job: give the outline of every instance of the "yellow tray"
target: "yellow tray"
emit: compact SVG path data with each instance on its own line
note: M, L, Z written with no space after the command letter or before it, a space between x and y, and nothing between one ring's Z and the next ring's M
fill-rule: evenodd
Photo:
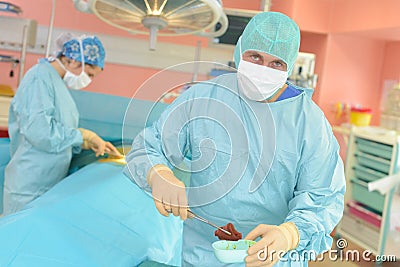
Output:
M112 157L114 156L110 156L107 158L102 158L97 161L100 162L108 162L115 163L123 165L126 165L126 162L125 157L120 158Z
M0 84L0 95L3 96L9 96L13 97L14 95L14 91L13 91L11 86L2 84Z

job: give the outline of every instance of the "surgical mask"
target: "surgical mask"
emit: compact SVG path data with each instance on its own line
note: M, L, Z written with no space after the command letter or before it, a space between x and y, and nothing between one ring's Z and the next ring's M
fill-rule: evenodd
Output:
M66 74L65 74L63 79L68 88L78 90L86 87L90 84L92 80L91 79L83 70L80 74L81 75L76 75L67 70L66 69Z
M67 70L63 64L57 59L57 61L62 67L66 72L63 78L64 81L66 85L69 89L73 89L78 90L86 87L90 84L92 80L91 79L84 70L84 60L82 42L83 41L79 40L81 51L80 49L81 53L82 61L81 59L82 65L82 72L78 75L76 75Z
M266 100L272 97L279 89L283 87L288 77L288 73L287 72L256 64L243 60L243 56L239 63L237 76L239 85L239 89L242 91L245 96L251 100L257 101L261 101ZM242 56L241 47L241 43L240 46L240 53Z

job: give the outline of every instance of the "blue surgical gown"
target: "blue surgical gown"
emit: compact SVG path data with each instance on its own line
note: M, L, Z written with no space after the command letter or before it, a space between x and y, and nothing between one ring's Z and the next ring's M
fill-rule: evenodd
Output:
M307 266L308 259L330 248L332 244L331 232L342 216L344 205L345 182L343 164L339 155L339 146L323 113L311 99L311 93L306 89L297 88L301 94L273 103L264 103L247 100L242 97L237 85L236 74L227 74L206 82L198 83L185 92L173 102L155 123L136 137L127 158L128 163L125 172L135 182L145 190L151 190L146 182L146 175L150 167L156 164L164 164L184 172L190 172L190 182L187 186L188 200L192 210L198 214L221 226L231 222L244 237L259 224L278 225L287 221L294 222L299 230L300 242L297 248L286 255L276 266ZM214 257L211 244L218 240L210 226L196 220L189 219L184 222L182 266L226 266ZM243 266L245 263L233 265Z
M73 99L59 74L46 59L41 59L38 64L32 67L25 75L11 103L9 114L9 123L10 149L11 159L5 170L4 195L4 215L22 209L24 205L44 193L67 175L73 152L79 152L82 142L82 136L77 128L79 119L78 111Z

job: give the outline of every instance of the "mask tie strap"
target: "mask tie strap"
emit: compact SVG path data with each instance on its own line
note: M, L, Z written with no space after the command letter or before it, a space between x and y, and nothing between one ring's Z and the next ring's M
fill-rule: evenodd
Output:
M242 36L240 36L238 40L239 44L239 46L240 58L243 59L242 54L242 49L241 40Z
M56 57L51 59L53 59L53 61L56 61L62 68L62 70L63 68L66 72L67 70L63 63Z
M84 58L83 43L81 38L79 38L78 41L80 45L81 55L82 71L81 73L85 72L84 71L84 65L85 63Z

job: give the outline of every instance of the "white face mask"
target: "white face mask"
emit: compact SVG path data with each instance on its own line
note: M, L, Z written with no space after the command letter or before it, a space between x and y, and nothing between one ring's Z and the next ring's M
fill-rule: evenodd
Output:
M68 88L78 90L87 87L91 82L92 81L90 77L83 71L79 74L81 75L76 75L67 70L63 78L64 81Z
M76 75L67 70L63 64L57 59L57 61L62 67L66 72L63 78L64 81L66 85L69 89L73 89L78 90L86 87L90 84L92 80L91 79L84 70L84 65L85 67L84 60L82 42L83 41L79 40L81 50L81 54L82 60L81 59L82 65L82 72L78 75Z
M283 87L288 77L288 73L287 72L256 64L243 60L241 55L241 60L239 63L237 75L239 85L239 89L242 91L245 96L251 100L257 101L261 101L266 100L273 96L279 89ZM241 48L241 43L240 46L240 54L242 55Z

